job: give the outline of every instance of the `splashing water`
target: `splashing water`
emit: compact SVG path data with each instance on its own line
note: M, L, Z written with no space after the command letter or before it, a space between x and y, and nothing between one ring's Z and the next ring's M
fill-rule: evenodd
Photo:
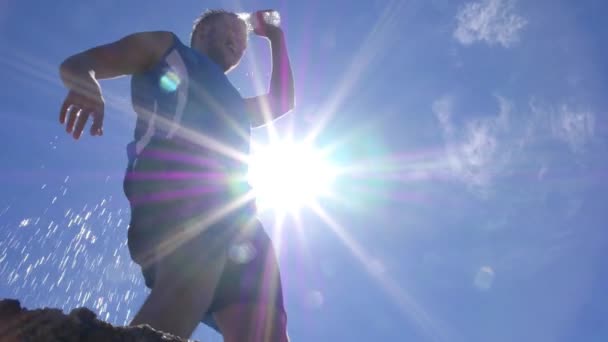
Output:
M74 198L67 190L71 178L67 177L53 184L48 183L39 188L41 209L33 204L13 217L6 217L9 206L0 212L4 216L0 226L0 284L1 297L20 299L23 306L33 308L50 307L62 309L66 312L77 307L86 307L96 312L99 318L115 325L127 325L138 306L143 300L146 292L139 268L131 261L126 244L129 211L115 204L111 196L80 205L82 200ZM78 207L74 207L73 203L79 203Z

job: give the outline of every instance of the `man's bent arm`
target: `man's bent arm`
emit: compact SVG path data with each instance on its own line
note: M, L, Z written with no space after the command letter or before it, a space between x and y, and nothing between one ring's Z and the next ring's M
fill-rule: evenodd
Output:
M87 83L92 79L96 80L116 77L144 71L158 61L166 50L171 46L173 38L171 32L156 31L158 32L146 32L131 34L115 42L95 47L67 58L60 66L60 74L64 83L69 89L87 91Z
M98 79L110 78L140 72L145 70L157 62L172 44L173 36L170 32L148 32L129 35L115 42L90 49L67 58L60 66L60 77L69 91L60 109L59 122L66 125L66 132L71 133L76 140L80 137L89 117L94 118L90 131L93 136L103 135L104 102Z
M269 90L267 94L245 99L247 108L251 116L251 126L256 127L262 126L275 119L287 113L295 107L295 94L293 77L283 32L280 28L267 34L271 44L272 58L272 71Z

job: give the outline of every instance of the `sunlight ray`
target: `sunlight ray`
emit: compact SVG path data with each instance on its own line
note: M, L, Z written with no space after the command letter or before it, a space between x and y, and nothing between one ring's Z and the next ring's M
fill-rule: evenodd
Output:
M47 82L51 86L62 85L62 83L56 75L57 68L46 62L32 57L26 54L22 54L7 58L3 56L0 59L0 64L13 69L21 74L26 74L30 78L34 80L41 80ZM180 125L180 131L181 137L197 145L205 147L241 162L248 162L248 156L223 143L209 136ZM106 108L112 108L120 112L135 115L129 97L109 90L105 89L103 93L106 101ZM223 109L215 102L211 103L221 116L223 116L228 124L244 139L250 137L247 133L238 128L235 121L227 115ZM156 122L160 122L165 129L169 129L175 125L173 121L160 117L156 117ZM205 91L200 89L194 89L199 91L200 96L210 97ZM152 113L139 113L145 116L153 115ZM123 117L119 115L118 118Z
M191 239L202 233L211 226L241 207L253 199L253 195L251 191L235 199L221 207L214 210L210 213L207 212L197 215L176 227L175 232L170 238L166 239L153 251L142 257L144 261L142 264L143 267L153 263L169 254Z
M277 258L280 256L282 248L282 241L283 235L282 237L286 215L284 212L275 214L274 226L274 230L272 238Z
M336 168L341 175L360 175L371 177L399 179L403 176L406 181L409 177L413 175L427 172L431 174L446 170L449 166L449 162L445 157L444 151L432 151L427 154L409 155L395 155L381 156L377 158L366 159Z
M256 95L253 96L259 96L267 92L267 88L263 84L263 78L260 74L258 66L257 59L255 52L251 48L246 52L250 57L246 59L250 65L250 70L254 70L251 73L253 81L255 91ZM272 120L272 116L270 104L263 99L267 99L264 97L260 97L261 101L258 101L262 108L259 108L263 116L266 123L264 126L260 127L265 129L270 138L270 141L276 141L279 139L277 130Z
M311 259L310 251L306 237L305 231L300 213L301 212L294 212L292 216L295 226L294 228L295 234L294 234L297 240L298 245L301 249L304 260L307 264Z
M207 91L206 86L202 84L192 83L191 85L193 89L192 89L198 96L200 98L211 107L212 112L216 115L220 115L228 125L231 128L243 139L249 140L250 137L249 130L245 131L240 127L238 123L233 117L234 113L230 113L227 109L223 107L217 99Z
M355 85L363 75L365 70L382 52L386 51L385 46L389 39L394 37L395 27L401 23L402 11L407 2L399 0L394 0L386 5L382 13L373 27L369 30L369 34L364 38L358 52L354 56L341 81L337 86L335 91L321 107L320 120L313 130L309 133L309 137L305 140L314 140L316 136L320 134L336 111L341 106L344 99L348 96Z
M371 261L372 259L359 243L349 235L345 229L337 222L319 205L312 205L311 207L314 211L340 239L370 275L372 279L378 282L391 298L395 300L402 312L412 319L423 329L425 333L439 339L440 335L440 331L437 326L437 322L431 318L427 312L419 306L413 298L407 293L385 272L381 270Z
M42 89L49 91L57 86L61 88L61 91L66 91L61 80L57 75L59 65L54 65L23 52L11 51L7 53L0 53L0 66L4 65L8 70L13 69L19 77L22 77L21 81L35 81L30 83L37 86ZM118 111L122 114L126 114L129 116L121 115L112 116L113 120L121 120L134 115L131 105L130 96L117 92L112 91L112 89L106 87L103 92L104 96L106 109L112 108ZM44 80L44 84L39 83ZM55 113L54 109L50 111Z
M9 51L3 51L0 54L0 68L6 70L12 69L17 72L20 77L26 75L34 79L45 81L50 84L54 84L58 85L61 84L56 72L58 66L54 66L49 63L38 58L36 58L23 52ZM56 71L55 72L50 72L50 70Z
M207 148L215 152L217 152L225 156L230 157L237 161L247 163L249 159L249 156L209 136L196 131L182 125L179 125L179 131L175 134L187 142L198 146ZM175 124L172 120L158 116L155 117L155 124L160 123L162 128L167 129L173 128ZM155 115L152 113L140 112L140 115L147 116Z

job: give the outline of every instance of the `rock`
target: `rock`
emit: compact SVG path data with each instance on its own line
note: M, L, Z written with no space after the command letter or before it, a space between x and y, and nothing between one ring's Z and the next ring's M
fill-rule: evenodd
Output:
M66 342L121 342L125 341L132 342L185 342L190 340L183 339L155 330L147 325L131 327L115 327L108 323L97 319L95 313L86 308L75 308L67 315L58 309L47 308L31 310L22 308L18 300L10 299L0 300L0 342L36 342L40 341L51 342L57 341Z

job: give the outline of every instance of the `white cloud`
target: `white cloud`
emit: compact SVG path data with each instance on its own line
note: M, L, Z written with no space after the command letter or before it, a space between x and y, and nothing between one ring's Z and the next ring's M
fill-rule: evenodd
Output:
M554 117L552 121L552 132L555 137L567 143L574 152L581 151L588 142L593 138L594 132L594 116L591 112L585 111L580 111L572 110L564 105L560 109Z
M461 8L456 16L458 23L457 27L453 34L456 39L461 43L465 45L469 45L479 41L483 41L491 45L499 44L505 47L509 47L519 41L519 33L523 27L527 24L526 20L513 12L514 5L513 0L481 0L481 1L468 3Z
M589 110L574 106L570 104L561 104L557 106L543 105L534 100L529 103L535 119L530 123L528 130L528 134L535 133L542 136L544 132L548 132L550 136L559 141L566 143L572 152L579 153L583 152L588 144L594 139L595 133L595 115ZM532 140L533 136L528 136L526 140Z
M444 96L438 100L433 103L432 108L433 112L435 112L440 123L444 130L449 134L453 133L453 128L451 123L452 107L452 98L448 97L449 96Z
M446 151L452 175L461 180L482 194L486 193L493 179L503 171L510 158L511 150L508 144L502 144L498 137L509 128L509 114L511 110L511 105L505 98L497 97L500 108L498 115L488 118L470 120L460 129L454 125L452 108L453 100L449 97L442 97L433 103L432 107L443 131L446 142Z
M509 177L522 168L538 170L535 176L542 181L554 167L555 148L559 150L560 144L564 150L583 156L588 155L588 151L597 147L597 115L586 106L565 102L554 104L542 103L536 99L532 99L529 104L530 108L524 115L514 117L512 102L502 96L496 96L499 108L496 114L477 118L467 119L468 115L456 111L455 98L445 95L433 102L432 109L440 127L445 141L444 159L446 167L441 171L442 175L465 183L473 192L485 198L493 192L493 186L497 178ZM552 152L544 153L550 147Z

